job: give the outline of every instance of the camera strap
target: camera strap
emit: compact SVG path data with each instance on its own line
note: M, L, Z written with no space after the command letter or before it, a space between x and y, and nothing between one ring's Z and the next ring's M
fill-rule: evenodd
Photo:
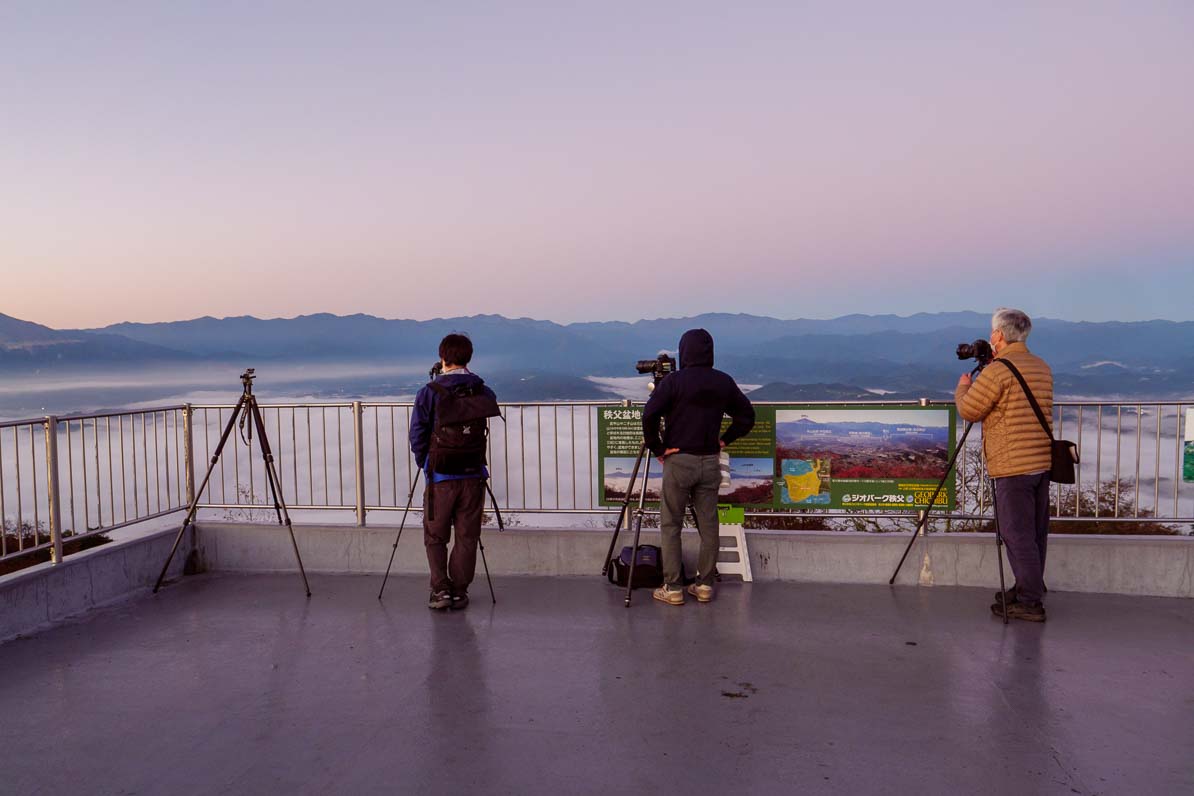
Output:
M1019 382L1043 429L1052 441L1054 437L1050 427L1041 408L1035 398L1026 381L1018 369L1009 360L1000 358L994 361L1000 362L1006 366Z

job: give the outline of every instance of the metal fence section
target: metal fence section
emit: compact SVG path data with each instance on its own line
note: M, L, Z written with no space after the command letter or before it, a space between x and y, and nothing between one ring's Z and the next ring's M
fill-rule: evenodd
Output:
M1194 523L1194 484L1183 482L1183 458L1186 409L1193 404L1186 402L1113 402L1069 401L1055 403L1052 418L1055 438L1072 440L1078 447L1080 456L1075 485L1054 484L1051 488L1051 515L1063 523L1102 521L1116 521L1126 526L1156 523ZM982 459L981 425L977 423L958 459L956 477L958 504L953 515L971 518L991 517L991 492Z
M61 560L63 540L90 536L174 512L187 506L213 459L233 405L182 405L98 414L0 422L0 560L50 550L53 560ZM1170 528L1194 525L1194 483L1182 481L1187 401L1089 402L1058 402L1054 407L1055 435L1077 442L1081 457L1076 484L1052 486L1052 513L1061 523L1094 522ZM422 507L422 488L415 488L418 472L409 450L411 403L346 402L261 405L285 500L292 510L353 512L362 525L370 513ZM615 510L600 505L597 482L597 414L617 401L593 402L504 404L503 417L490 423L489 456L492 488L503 510L512 514L609 515ZM222 455L215 462L200 507L223 511L229 519L273 519L257 434L240 425L232 429ZM938 515L937 523L983 523L991 514L991 495L983 464L980 426L970 435L956 462L956 510ZM911 513L804 511L791 513L842 519L907 519ZM876 406L945 405L940 402L875 402ZM774 517L777 513L751 512L748 517Z
M187 447L189 425L185 406L166 407L104 414L76 415L0 423L0 514L4 531L0 540L0 560L50 549L53 560L61 560L63 540L84 538L174 512L187 503L190 464Z
M1183 459L1187 409L1194 405L1188 402L1171 401L1141 403L1067 402L1057 405L1054 414L1055 437L1070 439L1078 444L1081 458L1075 485L1053 485L1053 514L1061 519L1179 522L1194 522L1194 484L1183 481Z
M289 508L300 510L334 509L355 511L360 522L368 512L402 510L410 499L415 509L422 509L422 488L415 488L418 471L409 447L413 404L355 402L344 404L261 404L261 408L282 483L283 495ZM492 488L503 509L517 513L606 513L610 509L599 506L596 488L596 428L598 407L616 405L613 401L596 403L531 403L502 405L503 417L491 422L488 457ZM238 429L227 445L201 503L202 508L223 509L231 516L247 517L271 503L263 491L265 482L261 456L255 440L251 450ZM203 481L202 462L209 462L233 407L229 405L195 406L197 481Z
M283 498L289 508L298 510L355 509L359 470L355 404L343 403L314 404L261 404L262 417L274 457ZM248 422L238 423L232 430L222 453L214 465L201 505L233 512L230 516L250 516L255 507L272 507L264 463L255 429L250 430ZM197 405L192 408L194 416L195 482L200 485L213 460L222 434L232 417L235 405Z
M1052 512L1059 521L1119 520L1125 523L1194 523L1194 485L1183 485L1181 477L1185 402L1058 402L1054 408L1055 433L1078 443L1081 458L1076 485L1054 485ZM412 404L356 402L348 404L262 405L268 431L278 434L274 445L288 505L298 509L338 509L355 511L361 524L369 512L401 510L409 497L415 510L422 507L422 487L413 490L417 470L408 446ZM492 422L489 448L491 484L502 509L513 514L607 514L614 510L600 505L597 488L597 413L601 408L618 405L616 401L503 404L503 418ZM981 425L976 425L958 458L955 477L957 502L954 512L938 515L944 521L984 521L991 516L991 492L983 461ZM260 490L264 472L245 467L248 452L241 443L240 476L229 466L206 495L202 506L243 511L266 502ZM232 406L197 407L197 426L214 442ZM790 513L853 518L908 518L909 512L807 511ZM874 406L944 406L946 402L874 402ZM801 405L842 406L841 402L801 402ZM775 516L769 512L749 512L750 517ZM260 468L260 454L252 453L253 466Z

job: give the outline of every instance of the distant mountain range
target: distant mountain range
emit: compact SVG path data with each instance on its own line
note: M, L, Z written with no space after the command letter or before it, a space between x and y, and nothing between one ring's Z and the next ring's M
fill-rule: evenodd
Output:
M826 320L788 320L741 314L715 314L625 322L560 323L489 315L419 321L321 314L285 319L205 318L167 323L120 323L100 329L56 330L0 314L0 372L7 377L69 375L76 371L127 370L185 364L244 366L358 364L364 367L434 361L441 336L453 331L469 333L477 347L476 366L511 400L613 397L611 393L586 377L634 376L634 362L675 348L682 331L695 327L707 328L715 337L717 366L745 384L764 385L753 394L765 400L863 400L884 396L895 399L949 396L958 375L972 365L955 359L955 345L989 335L989 314L974 311L910 315L852 315ZM1053 365L1059 396L1165 398L1194 395L1194 322L1156 321L1087 323L1038 318L1029 346ZM372 385L359 379L345 389L368 392Z

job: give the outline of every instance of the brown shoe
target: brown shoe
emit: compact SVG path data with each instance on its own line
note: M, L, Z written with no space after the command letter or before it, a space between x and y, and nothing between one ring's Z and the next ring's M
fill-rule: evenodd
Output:
M679 606L684 604L684 592L679 589L672 590L665 585L654 590L653 595L654 599L671 605L675 605Z
M695 597L699 602L706 603L712 601L714 594L713 587L708 585L701 585L694 583L687 586L687 593Z
M1007 618L1033 622L1046 622L1046 614L1042 604L1032 604L1021 602L1012 602L1007 604ZM994 615L1000 617L1004 615L1004 605L1000 603L992 603L991 610Z

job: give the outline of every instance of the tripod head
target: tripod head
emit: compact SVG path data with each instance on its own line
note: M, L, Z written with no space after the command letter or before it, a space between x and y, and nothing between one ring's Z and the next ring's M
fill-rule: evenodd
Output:
M241 374L240 378L242 382L244 395L248 396L252 394L252 382L256 377L254 368L248 368Z

